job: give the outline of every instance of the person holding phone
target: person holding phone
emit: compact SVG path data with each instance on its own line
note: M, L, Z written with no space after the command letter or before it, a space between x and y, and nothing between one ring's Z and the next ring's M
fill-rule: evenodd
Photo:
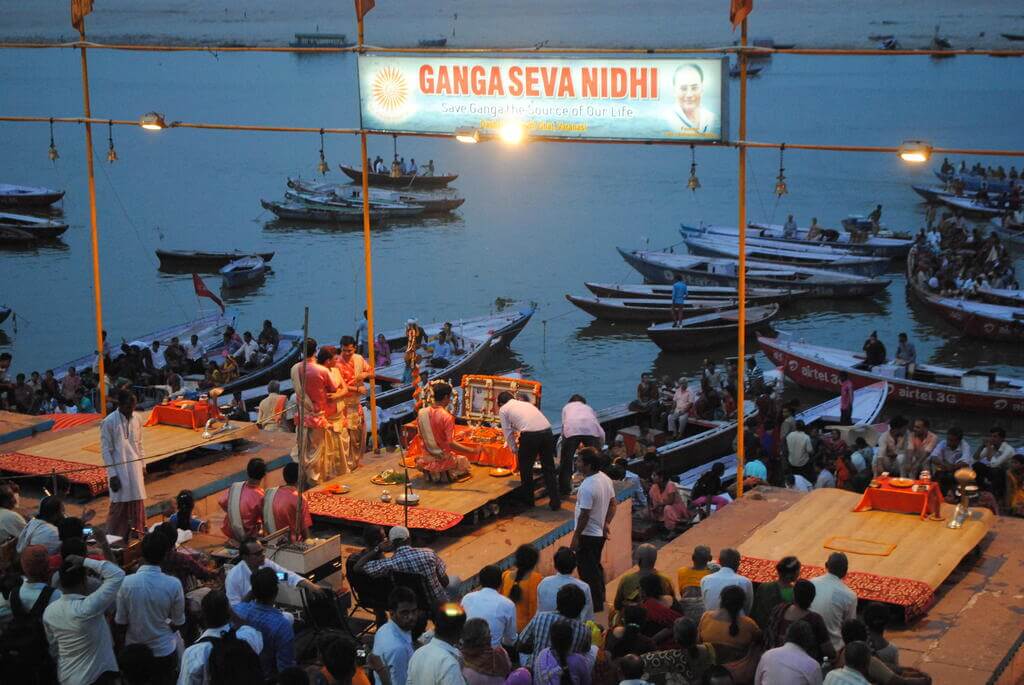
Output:
M144 457L141 420L135 415L136 397L130 390L120 390L117 396L117 410L109 414L101 423L100 434L101 456L107 472L110 502L107 526L109 534L127 538L131 532L144 530L146 521L144 502L146 498L144 478Z

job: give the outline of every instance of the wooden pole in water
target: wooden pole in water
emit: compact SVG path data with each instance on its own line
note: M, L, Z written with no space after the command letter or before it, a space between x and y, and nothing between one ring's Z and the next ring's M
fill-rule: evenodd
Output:
M90 240L91 244L97 352L98 358L97 365L99 400L96 410L102 415L106 415L106 400L105 371L101 285L98 237L98 225L91 122L91 110L86 47L80 47L83 94L83 106L85 119L86 157L90 212ZM82 17L79 31L82 43L86 42L84 17Z
M745 392L744 381L745 365L746 275L745 239L746 213L746 147L740 144L738 152L738 235L739 239L738 260L738 318L737 401L737 498L742 497L743 489L745 458ZM741 141L745 141L747 136L747 53L741 49L739 55L740 75L739 136ZM746 18L743 18L741 30L741 47L747 47L748 26Z
M369 406L372 448L375 454L380 454L380 449L376 408L375 377L376 364L372 264L372 251L370 227L370 199L368 179L367 134L361 127L360 135L361 145L363 217L364 261L367 321L367 346L371 375L369 379ZM363 13L360 6L357 10L358 28L358 46L363 47L364 29ZM359 445L360 459L365 445Z

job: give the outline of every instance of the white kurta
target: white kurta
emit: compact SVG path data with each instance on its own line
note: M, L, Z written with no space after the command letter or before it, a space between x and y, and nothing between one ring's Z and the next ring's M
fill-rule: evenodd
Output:
M110 502L126 502L146 499L144 479L144 462L140 460L144 455L142 441L142 422L136 414L127 420L119 410L115 410L102 421L100 430L101 453L109 480L115 476L119 478L121 486L117 492L110 491Z

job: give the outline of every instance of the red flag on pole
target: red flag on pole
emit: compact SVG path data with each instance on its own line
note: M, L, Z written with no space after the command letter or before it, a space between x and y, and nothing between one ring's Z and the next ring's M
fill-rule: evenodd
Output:
M357 16L357 20L362 20L366 13L367 13L375 7L375 0L354 0L355 4L355 9Z
M730 20L734 30L743 22L753 9L753 0L730 0Z
M73 27L81 33L83 30L83 23L84 17L92 12L94 0L71 0L71 17Z
M196 272L192 274L195 292L198 297L207 297L217 304L223 314L226 311L222 300L210 291L204 282Z

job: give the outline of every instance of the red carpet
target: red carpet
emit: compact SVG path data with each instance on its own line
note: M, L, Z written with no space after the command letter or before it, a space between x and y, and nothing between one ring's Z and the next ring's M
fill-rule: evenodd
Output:
M334 495L321 491L314 491L307 494L311 515L329 518L356 521L385 526L405 525L405 507L397 504L351 498L347 495ZM448 530L460 522L464 516L456 513L414 506L408 508L408 527L438 531Z
M87 468L78 463L13 452L0 454L0 471L21 475L49 476L55 472L64 476L73 484L87 488L91 496L95 496L107 490L107 480L105 468Z
M59 414L41 415L40 418L55 421L51 431L55 432L65 430L94 422L103 418L102 415L95 413L81 413L77 414Z
M843 581L857 596L859 600L876 601L901 607L904 612L905 620L909 622L925 614L934 600L934 592L926 583L910 579L890 577L860 572L850 572ZM739 573L756 583L771 582L778 580L776 568L777 561L743 556L741 563ZM800 578L809 580L825 573L825 569L819 566L802 565Z

